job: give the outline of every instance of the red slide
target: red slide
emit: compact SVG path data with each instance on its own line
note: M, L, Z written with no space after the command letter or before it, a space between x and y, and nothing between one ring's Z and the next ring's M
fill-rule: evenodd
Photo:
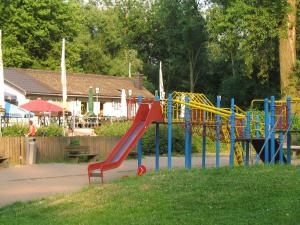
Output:
M96 170L100 170L100 176L103 183L103 172L107 170L113 169L119 167L126 158L132 149L137 143L140 138L141 138L148 128L153 122L163 122L163 116L160 104L160 102L154 101L149 108L149 104L141 104L139 107L136 115L132 125L126 133L117 144L104 162L89 164L88 167L88 177L90 183L90 177L92 176L92 172Z

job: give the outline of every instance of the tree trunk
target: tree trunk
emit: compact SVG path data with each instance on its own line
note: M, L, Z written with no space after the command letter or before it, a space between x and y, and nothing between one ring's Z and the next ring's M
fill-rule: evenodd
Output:
M194 73L192 60L190 58L189 62L189 66L190 78L190 92L194 92Z
M296 63L296 11L297 9L296 4L296 0L286 0L290 4L291 10L287 16L287 24L283 25L287 27L287 29L284 36L280 38L279 48L280 68L280 83L281 93L282 97L289 95L296 97L297 95L296 83L295 78L292 73L295 69Z
M232 71L232 76L235 77L235 66L234 59L232 51L230 55L231 57Z

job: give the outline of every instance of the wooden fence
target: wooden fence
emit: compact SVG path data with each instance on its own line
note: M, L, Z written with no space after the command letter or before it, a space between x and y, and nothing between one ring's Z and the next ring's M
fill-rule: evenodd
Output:
M37 162L58 161L64 160L66 154L65 147L69 145L71 139L78 139L81 146L89 146L91 153L98 154L101 158L105 158L109 154L120 138L121 137L101 137L81 136L76 137L36 137L37 151ZM15 164L26 164L26 137L4 137L0 139L0 155L4 156L9 158L9 162Z

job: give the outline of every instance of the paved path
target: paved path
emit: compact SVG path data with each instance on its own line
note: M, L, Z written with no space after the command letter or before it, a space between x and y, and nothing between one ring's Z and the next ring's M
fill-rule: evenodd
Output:
M76 164L50 163L52 164L40 164L29 166L18 166L0 169L0 207L4 205L19 201L25 201L42 198L51 195L59 193L69 193L80 189L88 184L87 171L87 163ZM126 176L135 175L137 166L136 160L126 160L119 168L105 172L105 181L120 178ZM153 170L155 167L155 157L145 157L143 160L143 165L145 165L148 170ZM184 157L172 157L172 164L173 168L184 167ZM207 157L206 160L207 166L211 167L215 165L215 157ZM201 157L193 157L193 166L198 168L201 164ZM167 167L167 157L160 157L160 165L162 169ZM221 157L221 163L228 165L228 157Z

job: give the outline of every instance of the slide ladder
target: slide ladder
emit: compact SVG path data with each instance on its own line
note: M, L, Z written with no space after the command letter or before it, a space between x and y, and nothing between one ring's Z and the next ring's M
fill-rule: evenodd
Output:
M234 164L237 165L242 165L243 161L243 151L242 144L239 142L235 142L234 157ZM221 138L223 135L223 140L227 145L228 151L230 148L230 128L226 125L222 125L221 130Z

